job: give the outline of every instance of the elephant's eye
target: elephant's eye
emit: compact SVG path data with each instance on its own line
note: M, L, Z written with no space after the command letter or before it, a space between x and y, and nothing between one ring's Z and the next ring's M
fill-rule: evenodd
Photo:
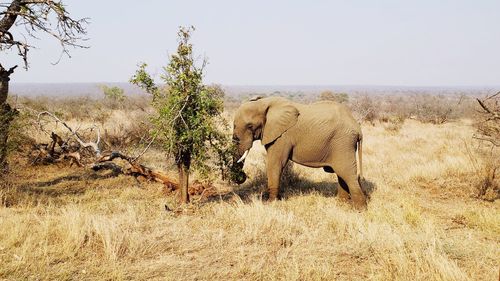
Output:
M248 124L247 127L248 129L252 130L253 129L253 125L252 124Z

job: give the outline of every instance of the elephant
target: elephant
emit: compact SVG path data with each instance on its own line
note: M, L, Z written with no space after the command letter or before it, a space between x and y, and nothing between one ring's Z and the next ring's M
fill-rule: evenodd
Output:
M362 133L360 125L354 118L347 106L331 101L322 101L310 104L296 103L281 97L257 97L241 105L235 113L233 133L234 155L234 169L239 171L238 184L243 183L246 179L243 169L244 161L255 140L260 140L267 152L266 166L269 200L276 200L279 195L280 180L283 169L289 160L295 163L309 167L318 168L323 168L325 172L337 174L340 187L337 194L339 198L346 200L351 199L355 208L364 209L367 205L365 195L361 188L360 180L362 176ZM359 161L355 160L357 150Z

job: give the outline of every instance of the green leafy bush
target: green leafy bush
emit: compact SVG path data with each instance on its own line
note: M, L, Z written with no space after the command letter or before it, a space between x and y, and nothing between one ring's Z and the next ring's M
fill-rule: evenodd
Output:
M211 159L222 170L226 170L222 167L228 166L231 157L228 147L230 142L225 130L228 126L222 117L224 92L219 86L207 86L202 83L203 72L206 61L200 67L195 64L192 45L189 41L193 27L187 28L181 27L178 33L179 41L177 52L170 57L170 61L165 68L165 73L161 77L166 86L162 88L156 85L153 79L147 72L145 63L141 64L135 74L131 79L131 83L138 85L153 96L152 103L158 114L153 119L155 127L154 134L168 152L174 157L179 173L179 180L181 187L181 201L185 202L189 200L187 190L191 166L205 174L214 168L208 164Z

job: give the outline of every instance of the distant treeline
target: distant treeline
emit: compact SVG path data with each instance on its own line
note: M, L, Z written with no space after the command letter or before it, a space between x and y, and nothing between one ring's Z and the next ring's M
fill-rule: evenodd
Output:
M319 96L321 92L328 91L346 93L350 95L404 95L419 94L442 95L456 95L483 96L497 88L488 87L413 87L391 86L338 86L334 85L318 86L312 85L308 86L298 85L283 86L279 85L274 86L258 85L251 86L235 85L225 85L221 87L225 90L227 96L233 96L237 98L242 98L253 95L258 95L301 96ZM130 96L144 94L142 90L135 86L128 83L118 83L97 82L93 83L11 83L10 90L13 95L34 97L39 96L75 97L84 96L98 97L103 95L102 86L118 87L124 90L125 95Z

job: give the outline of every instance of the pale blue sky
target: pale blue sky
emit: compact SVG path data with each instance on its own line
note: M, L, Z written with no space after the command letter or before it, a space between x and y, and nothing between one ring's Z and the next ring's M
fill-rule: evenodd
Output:
M88 49L72 51L73 59L64 58L56 67L50 64L59 58L58 45L52 39L33 42L40 48L30 52L31 67L28 72L19 70L13 78L13 82L126 82L134 72L137 62L149 62L151 72L159 76L168 58L167 54L176 51L176 32L179 25L193 25L197 28L193 38L196 53L208 56L209 64L206 70L206 82L230 85L390 85L413 86L487 86L500 85L500 1L480 0L360 1L174 1L146 0L139 1L66 0L67 8L76 16L90 18ZM0 59L5 66L22 63L15 55L2 53Z

